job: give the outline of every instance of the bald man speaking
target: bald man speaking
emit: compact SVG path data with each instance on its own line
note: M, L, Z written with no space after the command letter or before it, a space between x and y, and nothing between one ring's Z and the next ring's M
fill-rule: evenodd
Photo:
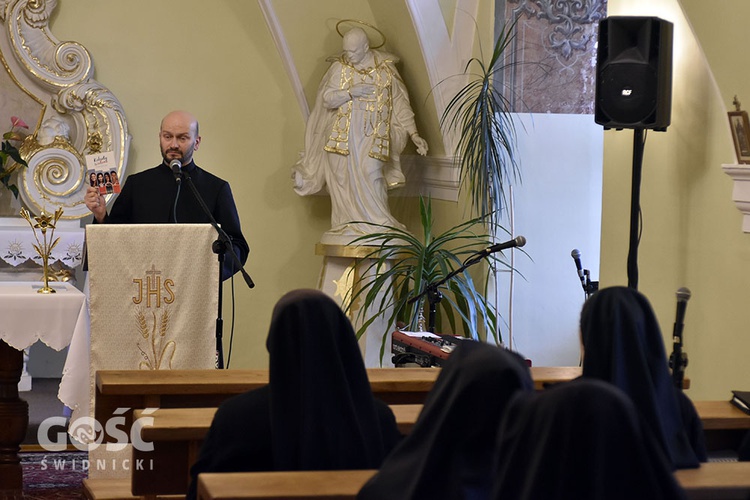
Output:
M242 233L239 217L229 183L194 164L193 153L198 150L201 140L198 122L194 115L185 111L172 111L162 119L159 135L162 163L155 167L129 176L108 214L106 209L105 200L96 187L88 186L84 199L87 207L94 214L94 223L146 223L151 224L174 223L210 223L210 219L192 193L185 193L178 197L182 173L187 174L215 220L230 237L234 251L244 266L249 252L249 247ZM232 258L225 258L222 279L226 279L239 270Z

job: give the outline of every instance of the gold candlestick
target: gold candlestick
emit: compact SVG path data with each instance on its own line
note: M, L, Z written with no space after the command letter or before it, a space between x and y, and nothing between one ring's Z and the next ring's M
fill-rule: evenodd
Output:
M49 286L49 258L52 251L59 241L59 237L55 239L54 233L57 222L63 214L63 210L61 207L56 210L54 214L50 215L42 211L41 216L33 217L34 223L30 214L25 208L21 209L20 214L30 225L34 233L37 244L32 245L42 259L43 267L43 276L44 286L37 292L48 294L57 292ZM38 235L36 229L40 229L42 236L41 241ZM50 230L48 236L47 231Z

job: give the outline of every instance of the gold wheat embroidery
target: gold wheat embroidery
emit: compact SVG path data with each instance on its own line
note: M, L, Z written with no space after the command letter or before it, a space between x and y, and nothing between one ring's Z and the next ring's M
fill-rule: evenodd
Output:
M146 341L146 346L142 345L141 340L136 344L142 358L139 364L139 369L145 369L156 370L161 369L165 359L167 364L164 368L171 369L176 347L176 343L172 340L168 340L167 335L169 327L170 310L166 308L160 309L161 316L157 320L157 312L151 311L151 327L142 308L137 308L135 311L137 330L141 338Z

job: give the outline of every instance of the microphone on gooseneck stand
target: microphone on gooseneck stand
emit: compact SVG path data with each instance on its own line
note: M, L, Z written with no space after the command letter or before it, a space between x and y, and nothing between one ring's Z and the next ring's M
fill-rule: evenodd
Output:
M176 183L180 185L182 178L182 171L181 169L182 165L180 159L173 159L169 165L174 175Z
M172 171L176 181L177 185L177 190L173 206L173 219L176 224L177 222L177 214L176 209L181 190L181 182L183 174L181 168L182 165L180 159L173 159L169 165Z
M688 365L687 354L682 351L682 334L684 326L684 319L688 300L690 299L691 293L688 288L682 287L676 293L677 300L676 317L673 332L673 351L669 360L669 365L672 370L672 377L675 387L682 391L685 367Z

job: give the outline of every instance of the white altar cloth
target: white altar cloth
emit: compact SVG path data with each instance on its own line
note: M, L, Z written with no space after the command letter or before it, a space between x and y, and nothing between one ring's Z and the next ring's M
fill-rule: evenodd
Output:
M53 283L49 285L57 291L53 294L36 293L43 285L39 282L0 282L0 316L4 319L0 323L0 338L15 349L22 350L40 340L51 348L58 351L69 345L76 331L82 329L88 330L88 309L85 295L69 283Z
M89 309L86 295L68 283L49 283L57 292L53 294L36 293L42 287L42 283L32 282L0 282L0 314L3 320L0 324L0 338L11 346L19 350L27 348L39 340L58 351L71 344L71 350L67 357L57 398L76 413L79 407L88 415L88 395L89 377L88 363ZM70 352L76 352L75 356L71 357Z
M15 267L26 262L31 261L41 265L42 260L32 246L37 243L34 234L26 220L18 217L0 218L0 259L11 266ZM83 255L84 231L80 226L80 221L61 220L57 222L54 237L60 239L59 243L54 247L50 256L49 264L60 262L71 268L75 268L82 263Z

